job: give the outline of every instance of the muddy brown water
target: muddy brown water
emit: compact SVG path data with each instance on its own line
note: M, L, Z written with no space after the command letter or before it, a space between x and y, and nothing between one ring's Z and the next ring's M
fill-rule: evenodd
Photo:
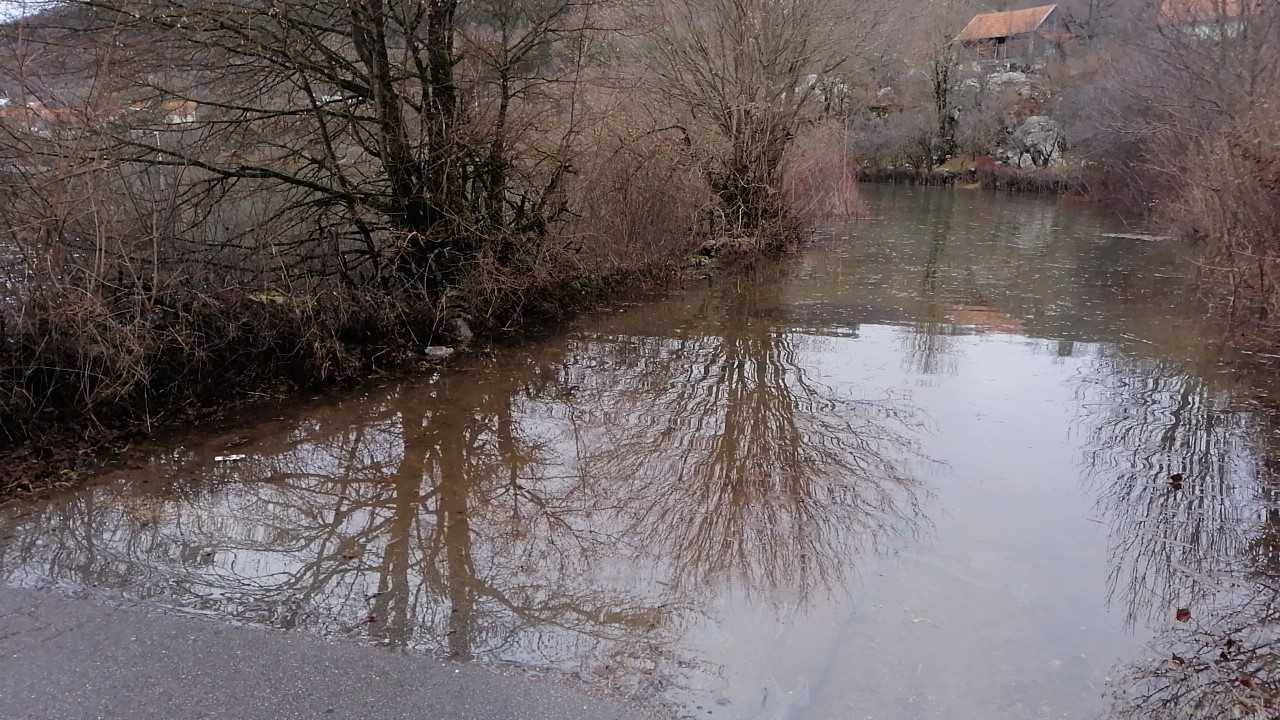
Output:
M217 437L194 436L72 494L8 510L0 519L0 581L19 586L83 591L290 631L335 635L468 661L519 663L565 671L634 697L668 703L680 716L742 718L1083 718L1106 712L1109 694L1154 652L1148 641L1177 628L1172 609L1199 602L1208 566L1248 553L1266 422L1255 408L1256 394L1206 356L1206 332L1183 304L1178 245L1117 236L1133 231L1092 210L1050 199L957 191L863 188L867 219L825 227L806 251L739 276L696 286L669 299L585 318L555 337L475 357L443 375L341 397Z

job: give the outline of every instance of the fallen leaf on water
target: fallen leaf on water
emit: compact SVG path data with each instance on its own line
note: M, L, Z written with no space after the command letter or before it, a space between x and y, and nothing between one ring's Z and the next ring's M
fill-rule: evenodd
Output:
M1184 477L1182 473L1174 473L1169 476L1169 484L1174 489L1181 489Z
M1242 675L1239 679L1239 683L1246 688L1253 689L1255 685L1254 680L1251 676L1247 675Z
M1181 657L1176 654L1173 654L1170 663L1173 667L1181 667L1185 665L1185 660Z
M1189 608L1178 608L1175 617L1178 622L1186 622L1190 620L1192 616Z

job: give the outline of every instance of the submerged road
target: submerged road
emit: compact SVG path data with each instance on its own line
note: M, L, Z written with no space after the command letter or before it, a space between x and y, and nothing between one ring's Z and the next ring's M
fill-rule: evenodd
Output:
M108 607L95 601L27 590L0 588L0 718L7 720L186 720L222 718L238 720L357 720L653 720L661 715L570 684L560 677L534 677L520 670L452 663L340 641L127 608Z

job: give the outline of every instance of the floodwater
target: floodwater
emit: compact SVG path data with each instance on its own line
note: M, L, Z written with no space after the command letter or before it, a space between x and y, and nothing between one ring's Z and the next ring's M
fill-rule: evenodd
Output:
M0 581L17 586L79 590L289 631L341 636L468 661L510 662L563 671L640 700L666 703L682 718L1091 718L1165 669L1194 665L1198 656L1159 645L1212 636L1212 610L1239 608L1214 578L1238 560L1259 557L1257 523L1280 525L1258 489L1272 430L1257 393L1206 355L1207 332L1182 305L1177 245L1146 240L1091 209L1045 198L864 187L867 219L825 228L811 248L785 259L657 301L587 317L555 337L481 354L443 375L316 402L216 437L192 437L80 491L0 515Z

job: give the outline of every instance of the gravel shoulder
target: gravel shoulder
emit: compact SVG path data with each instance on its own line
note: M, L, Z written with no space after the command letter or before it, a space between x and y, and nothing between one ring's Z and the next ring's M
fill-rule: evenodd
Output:
M312 719L393 720L658 720L663 716L653 708L637 707L553 675L538 676L521 670L452 663L353 643L146 611L135 607L110 607L94 600L24 589L0 588L0 718L31 720L151 720L198 719L271 720Z

